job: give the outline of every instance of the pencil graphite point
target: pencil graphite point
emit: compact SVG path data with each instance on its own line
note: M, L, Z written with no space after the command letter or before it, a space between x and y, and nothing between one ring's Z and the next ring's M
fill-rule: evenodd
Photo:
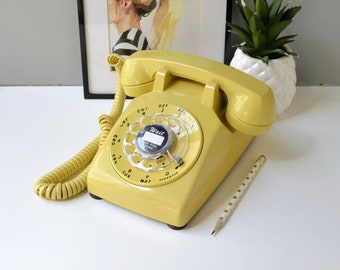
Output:
M214 235L222 228L223 224L223 217L219 217L219 218L216 223L214 229L211 234L212 235Z

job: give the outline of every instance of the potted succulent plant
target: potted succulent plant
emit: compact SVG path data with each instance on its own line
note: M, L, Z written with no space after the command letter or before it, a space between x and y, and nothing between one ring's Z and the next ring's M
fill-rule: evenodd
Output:
M236 4L242 16L244 22L244 26L240 26L235 24L229 24L232 33L236 34L243 42L237 45L237 49L231 62L230 65L261 80L267 84L272 88L276 103L277 111L277 115L281 114L291 103L296 91L296 76L294 56L298 55L289 49L287 44L293 42L296 35L291 35L281 36L282 32L292 23L294 17L300 10L302 6L297 6L288 8L288 4L283 5L281 0L274 0L270 3L266 0L253 0L253 8L252 10L244 0L237 0Z

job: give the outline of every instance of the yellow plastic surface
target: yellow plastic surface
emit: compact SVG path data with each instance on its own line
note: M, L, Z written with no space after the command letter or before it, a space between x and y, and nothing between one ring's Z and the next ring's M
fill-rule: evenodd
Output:
M157 71L164 69L169 71L172 75L206 84L212 82L218 84L220 89L225 92L228 98L228 104L226 112L226 118L230 124L236 129L248 134L258 135L264 133L269 130L275 119L275 104L273 94L269 86L251 76L224 64L192 55L165 51L141 51L134 54L127 59L123 67L122 78L123 87L127 95L134 97L150 91L150 85L153 85Z
M275 115L275 105L273 96L269 87L255 79L228 66L195 56L168 52L142 51L129 57L124 64L122 71L122 85L127 95L136 97L119 117L94 161L88 175L88 191L92 194L125 208L153 219L178 227L186 225L224 178L243 152L254 136L266 132L273 123ZM143 128L157 124L169 127L173 136L173 144L167 152L157 156L144 156L136 145L137 138Z

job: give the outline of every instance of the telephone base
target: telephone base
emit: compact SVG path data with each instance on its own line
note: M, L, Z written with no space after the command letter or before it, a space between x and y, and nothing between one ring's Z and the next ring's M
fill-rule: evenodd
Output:
M218 83L210 82L204 83L196 82L186 78L182 78L169 74L165 68L155 74L154 86L152 91L134 98L115 123L100 151L96 155L89 172L87 181L88 191L92 194L116 205L168 225L170 228L178 230L184 228L223 180L248 146L254 135L264 131L268 126L257 120L254 125L236 118L227 111L234 109L243 112L240 106L246 101L252 100L247 94L237 95L236 105L232 105L233 95L226 99ZM244 113L249 119L258 114L249 111L249 105ZM267 111L260 107L258 111L263 112ZM136 74L132 71L125 74ZM232 120L233 124L229 123L228 118ZM247 78L252 83L253 79ZM241 77L237 79L243 81Z
M192 85L185 81L178 81L170 86L164 93L156 94L152 92L135 98L125 110L110 133L102 149L97 155L88 174L88 192L114 204L163 223L168 224L173 228L183 228L201 207L223 180L249 144L254 136L231 129L219 116L225 111L218 109L218 114L207 105L193 99L191 94L186 96L176 88L189 89L193 88L193 92L198 93L202 86L197 84ZM146 135L151 136L152 129L157 130L158 135L153 134L152 140L157 144L161 133L165 134L161 141L166 143L154 149L165 147L165 154L154 159L150 158L141 159L138 153L144 149L142 143ZM184 161L181 165L177 164L174 157L179 157ZM174 145L167 150L167 142ZM170 136L176 136L173 143ZM190 104L190 111L185 109ZM178 97L179 93L183 96Z

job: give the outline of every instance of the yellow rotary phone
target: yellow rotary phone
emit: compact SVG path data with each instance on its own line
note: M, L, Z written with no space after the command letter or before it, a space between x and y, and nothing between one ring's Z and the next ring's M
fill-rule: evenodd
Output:
M171 228L178 229L183 228L190 220L221 182L241 155L254 136L262 134L269 130L275 119L275 104L272 92L268 86L254 78L226 65L196 56L181 53L158 51L139 51L125 60L116 55L110 55L108 59L111 66L115 66L119 76L113 112L107 117L101 117L101 122L105 122L106 128L102 126L102 131L105 135L100 138L98 153L90 147L86 151L96 153L91 165L84 170L84 178L87 183L67 184L56 184L52 187L35 186L35 192L43 196L58 199L64 199L64 194L73 194L75 189L87 188L92 197L100 198L155 220L168 224ZM134 98L121 114L125 94ZM52 183L45 179L40 181Z

